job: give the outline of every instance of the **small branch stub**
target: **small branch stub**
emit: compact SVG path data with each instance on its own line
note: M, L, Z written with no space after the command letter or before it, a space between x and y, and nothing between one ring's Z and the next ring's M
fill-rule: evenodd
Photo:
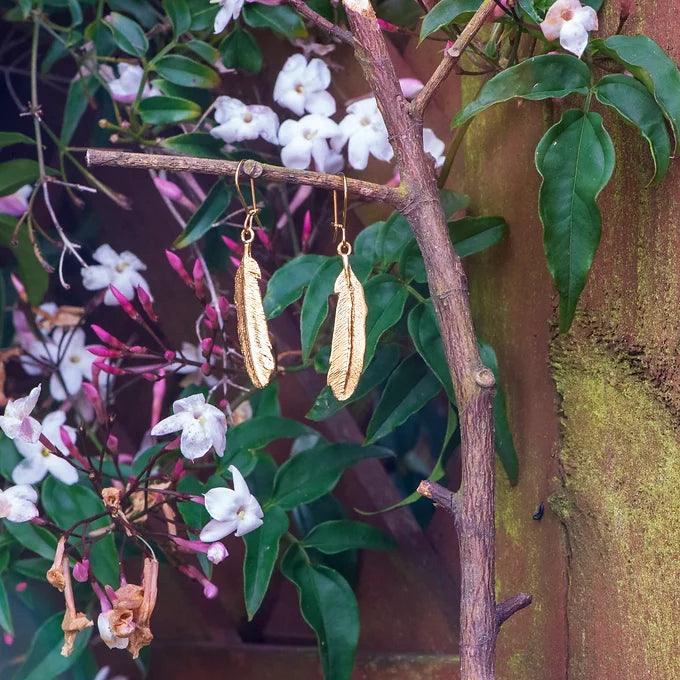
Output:
M532 602L532 596L524 593L520 593L496 605L496 610L497 624L498 628L514 614L518 611L529 606Z
M419 494L433 501L437 505L441 507L449 513L453 518L457 525L460 514L459 499L457 494L434 482L427 480L422 480L418 487L417 491Z
M489 369L484 367L475 372L475 383L480 387L489 389L494 387L496 383L494 373Z

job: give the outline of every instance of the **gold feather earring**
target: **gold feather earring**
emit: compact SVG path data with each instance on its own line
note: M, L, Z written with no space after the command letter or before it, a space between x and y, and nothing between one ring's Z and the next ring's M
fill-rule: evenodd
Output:
M251 254L251 244L254 238L253 221L259 222L254 182L251 176L250 183L252 206L249 206L241 190L239 182L239 174L245 160L240 160L235 175L235 185L246 214L241 234L243 246L243 255L235 277L235 302L237 314L237 325L239 340L247 372L253 384L258 388L263 388L269 383L275 366L259 285L261 274L260 268Z
M337 192L333 190L334 221L332 225L336 233L340 231L341 238L336 250L342 261L342 270L335 282L334 291L338 295L334 325L327 382L334 396L340 401L345 401L354 393L362 373L366 341L365 330L367 311L363 287L353 272L348 259L353 249L346 239L346 225L348 198L347 179L342 174L344 192L342 221L338 222L338 199Z

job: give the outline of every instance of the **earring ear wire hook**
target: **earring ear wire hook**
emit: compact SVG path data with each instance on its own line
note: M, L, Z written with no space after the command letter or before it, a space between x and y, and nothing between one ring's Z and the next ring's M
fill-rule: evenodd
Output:
M256 198L255 186L253 178L249 176L252 204L250 207L241 189L239 178L241 170L247 159L241 159L237 166L235 174L235 186L240 200L246 212L246 218L244 222L244 229L252 230L253 219L256 221L259 227L264 228L259 218L259 209L257 205Z
M343 180L343 202L342 221L339 223L338 216L338 199L337 190L333 190L333 211L334 219L332 225L335 231L334 241L337 235L339 229L341 232L341 245L346 244L346 226L348 206L348 189L347 178L342 172L341 176Z

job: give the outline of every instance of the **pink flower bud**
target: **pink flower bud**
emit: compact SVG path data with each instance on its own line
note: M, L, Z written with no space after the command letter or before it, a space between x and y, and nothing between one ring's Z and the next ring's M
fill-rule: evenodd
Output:
M147 291L141 286L137 286L135 290L136 290L137 297L141 305L145 312L152 321L156 322L158 321L158 317L154 309L151 297Z
M219 591L216 585L207 579L203 573L198 570L194 565L183 565L179 567L180 571L190 578L200 583L203 587L204 596L208 599L213 599L217 596Z
M230 307L229 302L225 296L220 296L218 299L218 303L219 309L223 317L227 315Z
M201 365L200 369L202 374L206 377L210 375L211 371L211 366L206 362L205 362Z
M181 456L176 462L173 468L172 474L171 475L173 480L177 481L183 477L186 473L184 466L184 460Z
M158 377L155 373L149 372L143 372L142 374L141 372L141 377L145 380L149 382L155 383L158 381Z
M238 258L231 256L230 259L231 263L233 264L235 268L238 268L240 265L240 261Z
M212 331L215 329L215 325L208 318L204 316L202 320L202 323L204 326L208 331Z
M20 593L25 591L28 587L28 585L27 581L19 581L15 586L15 591Z
M167 362L170 363L174 362L176 358L176 352L170 350L168 350L164 352L164 357Z
M386 32L395 33L399 33L399 27L392 23L382 19L377 19L378 24L381 29Z
M116 454L118 453L119 446L119 442L118 437L112 434L109 434L106 444L107 447L111 453Z
M304 215L301 239L301 244L303 249L305 249L309 242L310 236L311 236L312 226L311 214L310 210L307 210Z
M180 277L187 286L193 288L193 282L179 257L174 253L169 250L165 250L166 257L170 265L173 269Z
M59 431L61 440L65 447L69 450L74 447L74 443L68 431L64 426L60 426Z
M180 187L175 183L160 177L154 177L153 181L156 187L161 194L173 201L180 202L184 197L184 193Z
M196 294L199 299L203 299L206 293L205 284L205 274L200 260L196 259L194 263L193 272L193 278Z
M150 429L154 427L161 419L162 408L167 386L166 380L164 376L165 372L163 370L162 377L154 384L150 421Z
M217 313L215 309L212 305L206 305L204 311L205 315L211 322L216 323L217 321Z
M208 560L214 564L218 564L228 557L228 552L225 546L221 542L217 542L211 544L207 551L207 556Z
M200 344L203 355L206 356L210 355L214 344L213 338L203 338Z
M144 346L138 345L133 345L128 348L128 352L132 354L145 354L149 352L148 348Z
M237 255L242 255L243 251L243 246L234 240L226 236L221 236L222 239L226 246L233 252L239 254Z
M13 273L10 274L11 281L21 301L28 304L28 297L24 286L20 279Z
M81 388L86 398L92 405L95 411L98 422L104 424L107 419L105 409L99 393L96 387L92 383L83 382ZM93 373L94 375L94 368Z
M72 571L74 579L79 582L84 583L88 581L89 575L89 560L85 558L83 560L76 562L74 566Z
M13 645L14 640L14 636L12 634L8 633L4 633L3 636L3 641L5 645L9 646Z
M95 324L91 324L91 328L101 341L117 349L125 349L126 345L124 343L101 327Z
M271 250L271 241L268 234L265 229L257 229L256 234L263 245L269 250Z
M114 286L110 284L109 288L123 310L133 321L138 322L142 319L137 311L123 293Z
M94 345L87 348L90 353L96 356L103 358L109 358L114 359L122 357L122 352L119 350L110 349L107 347L99 345Z
M203 586L203 594L206 599L214 599L218 596L219 590L217 586L213 583L207 579L205 579L202 584Z
M101 371L116 376L125 375L125 370L107 363L98 361L95 361L93 365L97 367Z

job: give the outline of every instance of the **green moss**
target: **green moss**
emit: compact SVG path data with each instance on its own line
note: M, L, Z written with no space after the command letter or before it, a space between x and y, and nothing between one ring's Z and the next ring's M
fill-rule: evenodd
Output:
M677 558L680 535L680 433L676 418L664 404L659 393L627 358L599 345L591 336L589 340L561 339L554 348L554 367L558 391L562 395L564 492L553 495L551 505L565 524L570 548L570 583L568 609L572 655L572 680L600 677L627 677L633 667L636 677L669 680L680 677L680 657L677 644L677 630L672 623L677 617L677 584L680 580L680 562Z

